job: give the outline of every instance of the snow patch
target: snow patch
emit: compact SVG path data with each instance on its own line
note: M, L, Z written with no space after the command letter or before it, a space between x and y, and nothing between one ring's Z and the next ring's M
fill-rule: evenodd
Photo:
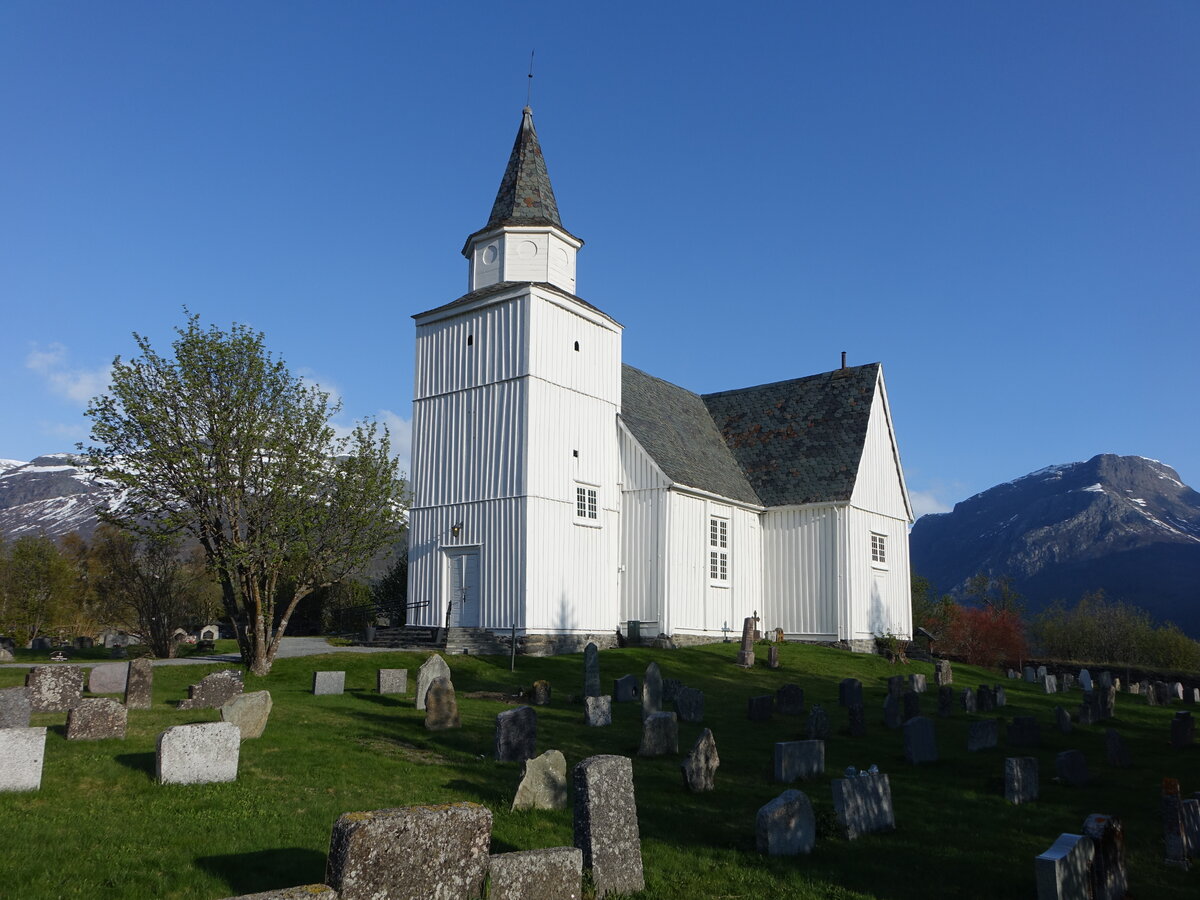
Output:
M1138 504L1143 507L1147 507L1147 501L1143 499L1139 498L1128 498L1130 502Z
M1081 492L1097 492L1101 493L1106 492L1104 488L1100 483L1096 483L1084 488L1078 489Z

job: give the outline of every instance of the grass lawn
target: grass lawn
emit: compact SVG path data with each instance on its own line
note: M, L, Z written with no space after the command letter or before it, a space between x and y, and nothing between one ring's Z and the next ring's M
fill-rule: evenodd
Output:
M881 709L888 675L923 671L930 684L923 711L936 719L936 691L929 663L894 667L881 658L797 644L780 647L781 669L733 667L735 643L678 650L622 649L601 652L602 685L657 661L665 675L706 691L706 724L680 726L680 751L687 752L705 725L713 731L721 759L716 792L692 796L682 786L678 757L633 761L648 898L1013 898L1034 896L1033 861L1062 832L1077 833L1089 813L1115 814L1124 820L1132 893L1141 899L1200 897L1200 873L1165 868L1158 800L1163 776L1181 778L1186 796L1200 789L1200 746L1173 752L1167 739L1174 708L1147 707L1141 697L1119 694L1116 720L1062 734L1053 726L1056 703L1077 708L1081 694L1045 696L1033 685L1004 680L1009 702L996 717L1033 714L1042 722L1043 747L966 753L967 714L936 720L941 762L915 768L904 762L902 733L884 728ZM66 742L64 714L36 714L32 724L50 726L41 791L0 795L0 895L17 898L215 898L322 881L331 825L342 812L469 799L489 806L494 816L492 852L572 844L571 810L509 812L521 767L491 760L494 720L504 701L463 696L473 692L516 692L542 677L554 684L554 703L539 709L539 750L560 749L570 765L600 752L635 756L640 736L640 706L614 703L612 728L586 728L581 706L568 700L582 689L582 656L519 660L513 674L507 658L450 656L463 728L431 734L413 705L412 686L423 654L332 654L277 661L269 678L246 677L246 691L270 689L275 707L263 738L243 742L238 781L222 785L162 786L154 782L155 736L169 725L220 719L216 710L178 711L188 685L223 665L156 667L153 709L131 712L125 741ZM820 834L811 857L767 859L754 851L754 813L788 786L771 782L774 741L803 739L804 719L781 717L762 723L746 721L747 697L772 691L792 681L829 712L834 732L826 745L826 777L797 785L814 804ZM830 781L851 764L864 769L874 762L891 777L897 831L848 842L834 834ZM1008 755L1036 755L1041 761L1041 800L1011 807L1002 796L1003 759ZM838 681L846 676L863 680L869 734L850 739L837 698ZM1085 752L1095 782L1084 789L1054 781L1054 754L1072 748ZM375 694L375 673L380 666L410 669L410 695L404 698ZM1116 771L1105 764L1104 731L1109 726L1122 731L1134 768ZM310 694L313 670L346 670L346 695L314 697ZM1002 681L999 673L955 665L955 688ZM24 669L0 669L0 688L23 684Z

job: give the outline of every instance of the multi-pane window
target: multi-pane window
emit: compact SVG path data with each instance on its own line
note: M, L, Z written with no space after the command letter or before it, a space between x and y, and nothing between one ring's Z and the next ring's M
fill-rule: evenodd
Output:
M729 552L728 520L716 517L710 517L709 527L710 561L710 580L717 582L727 582L729 575Z
M576 517L584 519L595 520L598 518L597 489L577 485L576 492Z
M886 540L886 536L882 534L871 533L871 560L873 564L886 565L887 561Z

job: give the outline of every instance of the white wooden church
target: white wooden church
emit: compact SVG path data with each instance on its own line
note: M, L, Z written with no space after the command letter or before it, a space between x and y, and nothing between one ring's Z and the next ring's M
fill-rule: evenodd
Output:
M843 642L857 650L871 647L876 634L911 634L908 528L912 519L881 367L877 363L701 396L622 363L622 325L576 294L576 262L583 242L563 227L528 106L488 222L467 239L468 293L417 316L411 479L409 601L428 604L413 611L410 624L517 633L526 652L574 651L590 640L611 647L618 633L667 634L680 643L720 640L756 610L765 629L782 628L788 640Z

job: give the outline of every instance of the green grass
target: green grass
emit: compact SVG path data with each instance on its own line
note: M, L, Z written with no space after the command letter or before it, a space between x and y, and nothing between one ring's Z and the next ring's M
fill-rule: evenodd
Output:
M1062 832L1077 832L1089 813L1116 814L1124 819L1133 894L1141 898L1193 898L1200 888L1200 874L1164 868L1159 803L1161 777L1179 777L1187 794L1200 788L1200 746L1173 752L1166 739L1173 709L1146 707L1141 697L1119 694L1116 721L1062 735L1053 726L1053 706L1065 700L1073 710L1081 695L1039 695L1034 685L1004 680L1010 704L995 715L1035 714L1043 724L1042 749L965 752L968 715L936 720L941 762L914 768L903 760L902 734L883 727L881 709L887 675L924 671L932 686L922 703L930 716L937 712L931 665L892 666L882 659L796 644L781 647L782 669L744 671L732 666L735 644L677 650L609 650L600 654L603 684L657 660L664 674L706 691L706 713L722 758L715 792L691 796L682 786L678 758L633 761L648 898L830 898L1033 897L1033 859ZM580 707L566 698L582 688L581 656L518 660L514 674L507 658L450 657L463 723L462 730L428 733L410 697L382 697L373 692L377 667L406 667L413 682L422 654L336 654L278 661L267 679L246 675L246 690L270 689L275 706L264 737L243 743L238 781L224 785L160 786L153 781L155 736L169 725L218 719L217 711L177 711L188 684L223 666L156 667L154 707L131 712L125 741L66 742L63 714L37 714L32 724L50 726L41 791L0 795L0 893L20 898L218 898L322 880L331 826L341 812L470 799L488 806L494 814L493 852L572 844L571 811L509 812L520 766L491 760L494 719L505 703L462 696L468 692L525 690L538 677L552 681L555 703L539 710L539 749L560 748L570 765L598 752L635 756L640 734L640 711L636 704L615 704L612 728L585 728ZM773 742L803 737L803 720L778 717L766 724L746 721L746 699L793 680L829 712L835 731L826 747L826 778L798 785L812 800L822 830L811 857L769 860L754 852L754 812L787 787L771 782ZM850 764L864 768L874 763L891 776L897 831L848 842L833 833L829 781ZM1018 808L1004 803L1001 780L1005 755L1037 755L1041 762L1041 800ZM839 679L862 678L868 712L868 736L850 739L836 698ZM1096 781L1087 788L1068 788L1053 781L1055 752L1073 747L1085 751ZM1124 734L1136 767L1114 771L1105 764L1103 730L1111 724ZM310 692L313 670L346 669L346 695L314 697ZM1002 680L996 672L955 665L955 688ZM704 726L680 723L680 749L686 753ZM22 683L24 670L0 668L0 688Z

